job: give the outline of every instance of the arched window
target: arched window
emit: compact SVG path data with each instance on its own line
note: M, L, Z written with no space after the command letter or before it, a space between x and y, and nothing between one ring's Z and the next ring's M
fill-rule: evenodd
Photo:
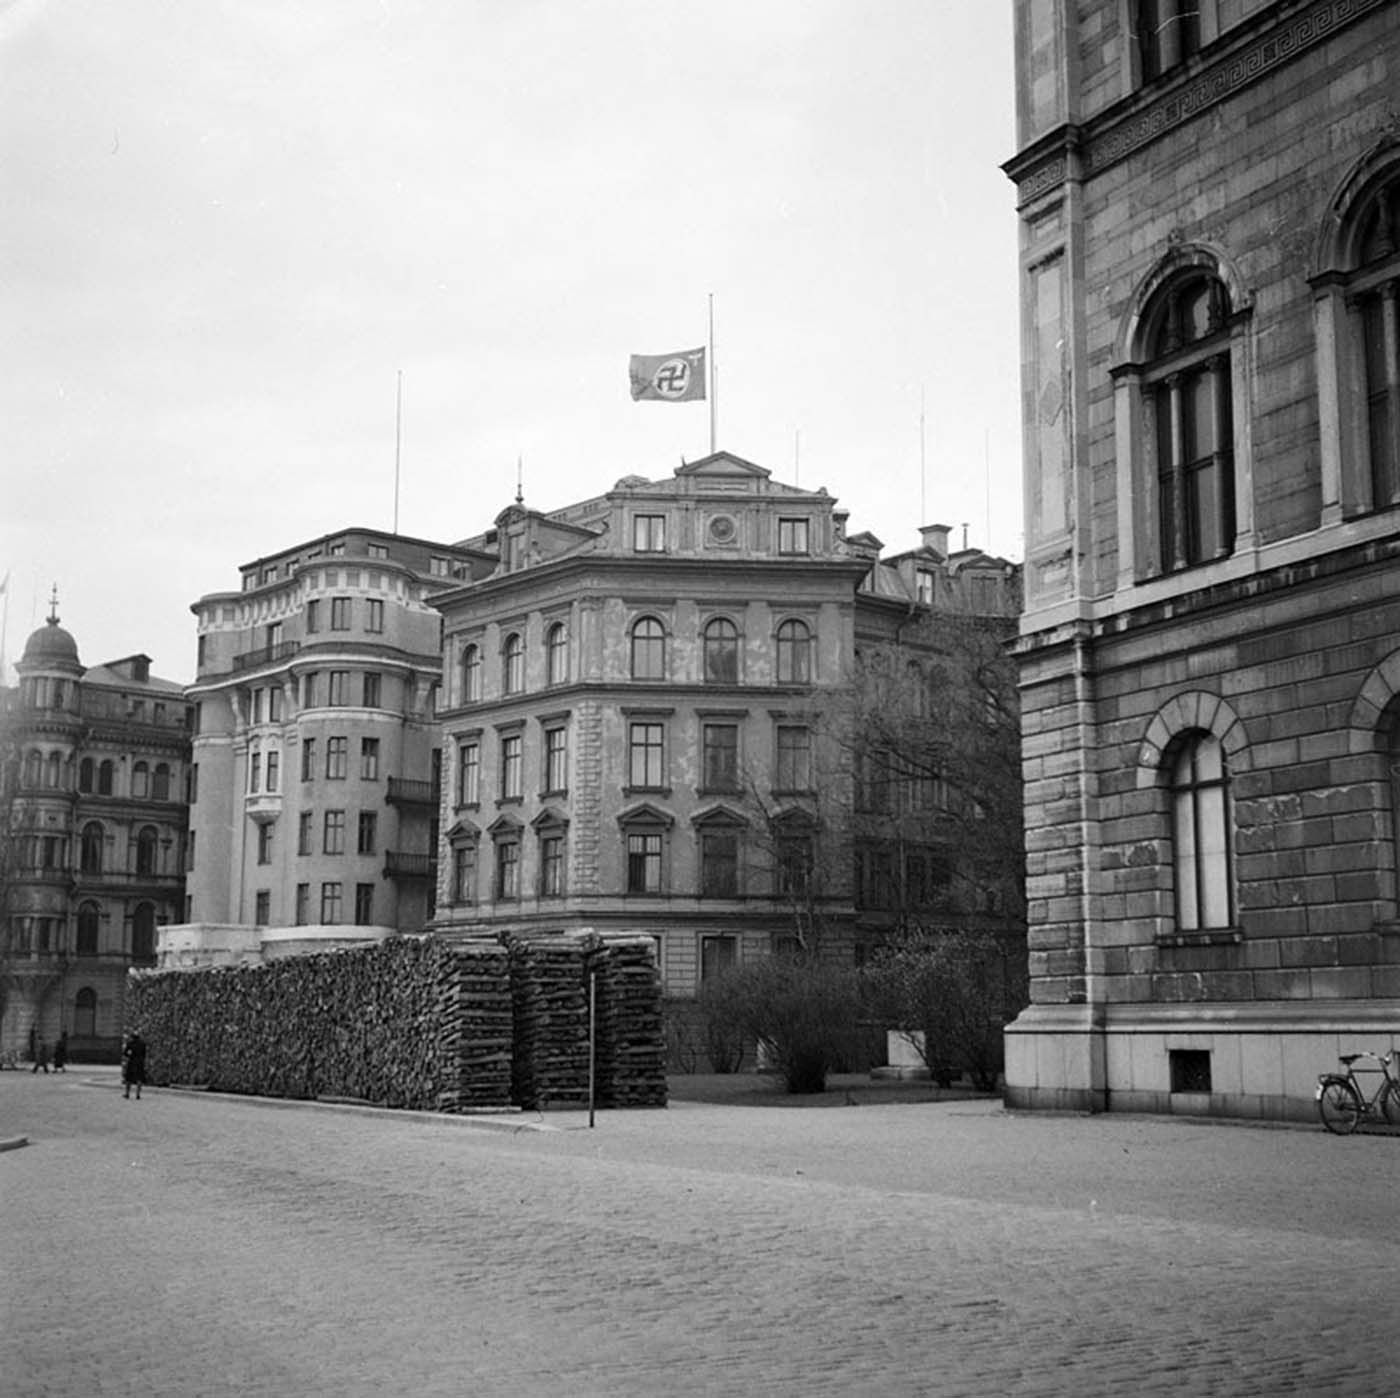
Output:
M80 856L80 872L84 874L101 874L103 866L104 832L102 825L94 821L84 825L81 833Z
M62 758L59 752L51 752L48 757L46 767L45 785L52 789L59 789L62 785Z
M137 962L149 962L155 960L156 950L156 915L155 906L149 902L143 902L136 907L132 922L132 959Z
M100 765L98 771L98 782L97 795L113 795L114 765L111 760L104 760Z
M100 910L97 903L90 901L85 901L79 906L77 918L77 932L76 955L81 956L92 956L97 955L100 924Z
M665 678L665 631L661 622L653 617L642 617L633 624L631 635L631 677L635 680L660 680Z
M1224 751L1218 737L1197 731L1182 738L1169 758L1177 926L1180 931L1223 929L1233 926L1233 910L1228 776Z
M135 798L146 798L149 794L149 771L148 764L142 760L133 765L131 795Z
M703 634L703 658L705 682L713 684L737 684L739 667L738 629L732 621L722 617L713 619L705 626Z
M546 655L547 683L552 686L564 683L568 680L568 632L564 623L556 623L550 627L546 635Z
M155 767L152 779L151 794L154 799L164 801L170 798L170 766L165 763L160 763Z
M795 684L811 683L812 678L812 641L810 629L804 622L797 620L788 620L779 625L777 632L777 679L778 683Z
M79 771L79 791L83 793L93 793L96 767L92 758L83 758L80 764Z
M143 826L138 833L136 848L136 873L141 876L153 876L157 873L158 833L154 826Z
M1233 444L1228 297L1222 281L1195 266L1164 283L1142 321L1143 384L1155 478L1158 572L1169 572L1205 563L1232 553L1235 534Z
M91 987L85 987L78 990L74 1000L74 1038L92 1038L96 1036L96 1022L97 1000L96 992Z
M24 781L26 788L34 789L41 786L43 774L43 756L38 750L32 749L27 752L25 760Z
M508 694L518 694L524 690L524 642L520 633L512 632L506 637L502 651L503 677L503 693Z
M1361 320L1366 399L1366 444L1369 450L1372 502L1374 509L1400 504L1400 175L1396 175L1372 196L1360 215L1357 248L1356 302Z
M478 702L481 698L481 655L479 647L473 643L463 649L461 667L462 677L462 703Z

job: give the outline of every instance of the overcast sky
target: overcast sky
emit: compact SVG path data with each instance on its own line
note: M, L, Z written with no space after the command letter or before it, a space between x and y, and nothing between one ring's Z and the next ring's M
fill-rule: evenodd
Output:
M920 515L1004 556L1021 558L1014 188L997 167L1013 153L1011 6L1006 0L192 0L0 0L0 577L10 572L6 659L13 663L57 583L61 616L89 665L143 650L167 679L193 679L195 598L238 586L237 565L346 525L393 527L396 375L403 372L399 532L447 542L482 531L513 496L521 456L526 504L545 511L601 492L627 473L659 478L709 450L708 406L631 401L627 357L704 345L714 294L719 445L808 488L824 486L893 553L915 546Z

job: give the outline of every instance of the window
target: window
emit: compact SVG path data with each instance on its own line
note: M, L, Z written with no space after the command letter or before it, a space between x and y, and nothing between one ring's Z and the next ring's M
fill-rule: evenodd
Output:
M131 796L143 799L149 795L149 768L147 762L139 761L133 766ZM58 786L57 774L58 754L50 754L49 765L50 775L47 785Z
M377 708L381 706L381 675L376 672L366 672L363 676L362 698L364 707Z
M327 855L338 855L344 853L345 843L346 813L342 810L329 810L324 813L323 826L323 853Z
M272 862L273 836L274 825L270 822L259 824L257 838L257 864L266 866Z
M259 794L262 788L262 756L259 748L255 747L250 751L249 758L248 792L252 794Z
M281 645L283 641L284 631L284 623L279 620L267 625L265 635L265 647L270 651Z
M657 721L634 721L629 726L629 767L628 786L639 789L662 789L664 785L664 724Z
M192 830L187 832L185 843L185 854L184 867L186 872L193 871L196 865L196 846L197 832Z
M522 636L518 633L512 633L506 637L503 647L502 658L503 694L517 694L524 690L524 644Z
M320 601L316 599L307 600L305 608L305 630L308 635L317 634L320 629Z
M659 893L662 888L663 833L658 832L635 832L627 834L626 892L631 893Z
M360 811L358 818L357 843L357 853L363 855L374 854L376 849L376 835L377 817L375 812L369 811Z
M806 624L798 620L789 620L782 623L777 629L777 682L785 684L806 684L812 681L811 633Z
M711 684L737 684L739 665L738 631L733 622L725 618L715 618L706 625L703 634L703 661L705 682Z
M386 560L389 556L389 550L387 546L381 544L371 543L367 546L367 556L373 559Z
M561 726L545 729L545 792L551 794L563 794L567 789L568 782L567 763L567 729Z
M101 874L103 870L104 832L102 826L96 822L90 822L82 828L80 848L80 871L84 874Z
M355 925L362 926L374 925L374 899L375 885L371 883L357 883L355 889L355 913L354 917Z
M347 597L335 597L331 599L330 618L330 630L335 631L346 631L350 629L351 621L351 599Z
M104 760L100 765L98 771L98 795L113 795L114 766L111 760Z
M778 725L776 736L776 765L774 789L783 792L805 792L811 790L811 731L803 725Z
M736 965L738 960L738 942L736 937L730 934L705 934L700 937L700 978L702 982L712 981Z
M476 898L477 845L475 841L452 844L452 894L454 903L472 903Z
M276 723L282 720L282 709L283 691L281 686L277 685L270 689L268 695L268 717L270 722Z
M329 706L341 706L349 704L350 672L341 670L330 671L329 677L328 702Z
M319 706L321 685L319 671L310 671L302 676L301 685L302 708L311 708Z
M1228 779L1223 748L1215 736L1197 732L1183 740L1172 764L1170 777L1177 928L1182 931L1229 928L1233 922L1229 820Z
M736 723L707 722L702 724L702 790L732 792L739 789L739 774L738 751L739 729Z
M257 890L255 894L255 925L259 927L267 927L270 922L270 890Z
M500 749L501 768L500 773L500 799L520 799L523 795L523 742L521 734L514 733L501 736Z
M96 1027L97 995L91 987L84 987L77 992L74 1003L75 1014L73 1031L76 1038L95 1038Z
M77 956L95 956L98 952L100 924L100 910L97 903L89 901L80 905L77 918L76 951Z
M916 575L917 600L921 605L932 606L935 600L935 576L933 572L926 570L919 570Z
M451 569L450 559L438 556L431 556L429 571L432 576L449 576Z
M342 780L347 778L348 756L348 737L337 736L328 738L326 748L326 765L325 774L327 779Z
M369 633L378 634L384 632L384 603L382 599L372 599L367 600L365 604L366 609L365 630Z
M1162 75L1200 50L1199 0L1134 0L1134 30L1142 80L1147 83Z
M665 632L661 622L653 617L644 617L634 623L631 635L631 675L634 680L661 680L665 678Z
M258 688L252 691L251 721L255 726L266 722L266 689Z
M474 806L480 803L480 748L477 741L460 744L459 751L459 775L458 806Z
M547 684L552 686L565 683L568 678L568 629L561 623L556 623L550 627L546 635L546 662Z
M519 898L519 870L520 846L518 832L498 836L496 840L496 871L494 897L498 900L513 900Z
M1358 221L1356 263L1359 270L1351 282L1360 318L1366 398L1364 444L1369 456L1371 506L1380 509L1400 503L1400 176L1381 187L1364 208Z
M295 910L294 919L297 926L307 925L309 918L309 909L310 887L309 883L298 883L295 888Z
M91 758L84 758L80 764L78 788L80 792L91 793L93 789L95 772L95 764Z
M564 836L556 827L540 835L540 895L546 897L556 897L564 894Z
M138 962L148 962L154 960L156 948L156 915L154 905L148 902L138 904L132 919L132 958Z
M665 515L636 515L634 519L634 552L665 552Z
M314 811L307 810L298 814L298 831L297 854L303 856L312 854Z
M280 776L280 752L276 749L271 749L266 753L265 782L265 790L270 793L275 793L279 790Z
M780 554L791 555L805 555L809 553L809 521L804 518L780 518L778 522L778 550Z
M136 871L137 876L150 877L157 873L158 857L158 833L153 826L145 826L138 831L136 847Z
M789 829L778 834L775 843L775 891L780 897L805 897L810 890L815 864L813 835L808 831Z
M462 656L462 703L478 702L481 697L481 656L479 647L472 643L464 649Z
M1194 269L1169 281L1157 295L1145 318L1143 388L1156 476L1157 554L1155 571L1164 573L1194 566L1228 555L1234 547L1233 439L1227 295L1220 280Z
M199 765L195 763L186 768L186 804L195 805L198 800L198 787Z
M302 740L301 751L301 764L300 775L303 782L312 780L315 768L316 746L316 739L307 737Z
M700 893L702 897L734 898L738 896L738 871L739 831L731 826L717 826L701 830L700 835Z
M342 922L342 886L340 882L323 882L321 886L320 921L322 925L334 925Z
M361 738L361 753L360 776L362 780L373 781L378 780L379 772L380 738Z

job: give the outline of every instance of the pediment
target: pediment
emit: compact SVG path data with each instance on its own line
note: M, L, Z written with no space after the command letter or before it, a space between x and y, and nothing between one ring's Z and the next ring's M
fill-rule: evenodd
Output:
M694 462L684 464L675 471L676 476L702 479L723 479L732 481L738 478L768 480L772 473L768 470L728 452L715 452Z

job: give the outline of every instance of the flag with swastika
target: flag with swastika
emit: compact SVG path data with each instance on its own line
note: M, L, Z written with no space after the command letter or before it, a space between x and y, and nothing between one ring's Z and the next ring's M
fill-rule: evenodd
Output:
M706 399L705 348L700 348L660 356L631 355L629 366L631 399L676 402Z

